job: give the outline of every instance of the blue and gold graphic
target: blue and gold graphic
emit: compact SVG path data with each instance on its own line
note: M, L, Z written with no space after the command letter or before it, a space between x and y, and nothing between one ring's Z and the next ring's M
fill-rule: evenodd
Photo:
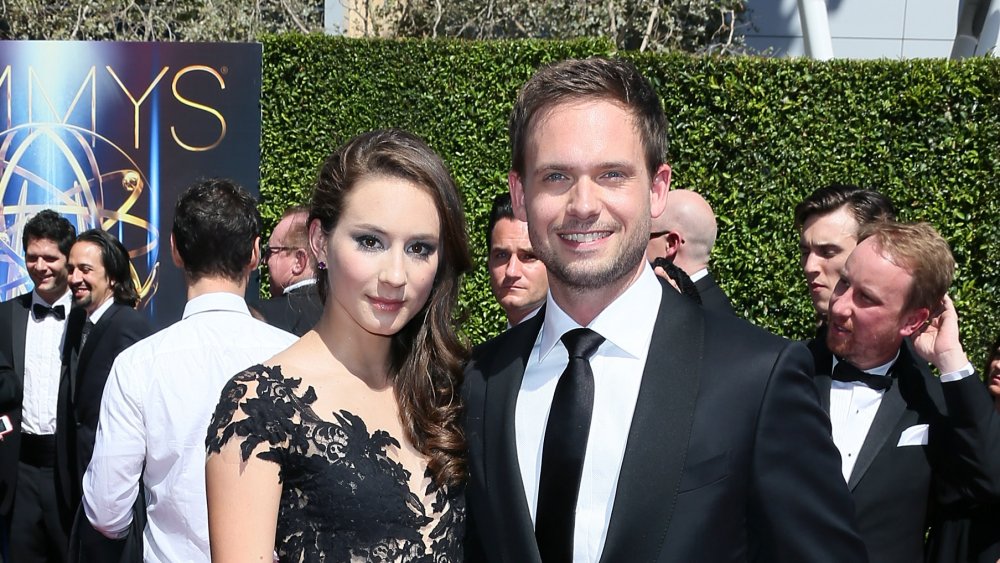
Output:
M31 282L23 263L23 225L37 212L50 207L71 221L79 232L98 227L116 235L130 252L133 278L142 295L140 305L161 325L178 318L185 299L181 272L161 265L163 257L170 261L168 241L174 201L182 189L199 178L219 176L235 179L253 192L257 189L259 163L261 52L258 44L215 44L0 41L0 297L3 301L31 290Z

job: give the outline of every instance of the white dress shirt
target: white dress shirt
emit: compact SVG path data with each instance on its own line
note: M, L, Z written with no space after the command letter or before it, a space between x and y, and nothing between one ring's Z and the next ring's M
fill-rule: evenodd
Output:
M594 319L588 327L607 339L590 360L594 375L595 393L592 419L581 480L575 520L573 561L577 563L598 561L603 550L614 501L616 488L654 326L662 295L662 287L648 264L638 280ZM531 518L535 521L545 427L558 380L568 362L568 354L560 338L565 332L580 327L554 301L549 293L543 324L529 357L516 404L515 425L518 459Z
M87 316L87 320L89 320L92 324L96 325L100 319L105 313L115 302L113 297L109 297L100 306Z
M843 478L848 482L858 455L881 403L885 391L873 389L861 382L846 382L831 380L830 403L830 413L833 440L841 455ZM898 357L898 351L896 356L886 364L864 371L873 375L886 376ZM838 359L834 356L831 371L837 365Z
M848 483L859 454L876 415L885 392L873 389L861 382L844 382L831 380L830 403L830 413L833 440L841 455L843 477ZM975 373L970 362L957 371L942 374L940 378L942 384L958 381ZM863 371L873 375L886 376L899 356L899 352L888 363ZM834 355L830 374L839 361Z
M22 412L22 432L37 435L55 434L56 430L58 395L61 373L61 362L66 324L65 317L59 320L51 314L42 319L35 319L33 312L29 309L25 337L25 349ZM62 305L67 317L71 306L71 295L68 291L51 306ZM32 295L32 307L36 304L51 307L33 290Z
M707 276L709 272L707 268L702 268L689 275L690 280L693 282L699 281L701 279Z
M287 294L298 288L317 284L317 280L314 278L308 278L299 281L290 285L283 290L283 294Z
M205 446L207 429L225 383L243 369L272 357L295 341L297 337L252 318L243 298L231 293L214 293L199 296L187 302L182 320L126 349L116 358L104 390L94 452L83 481L85 514L96 529L110 538L125 535L132 519L131 509L137 495L140 476L144 481L148 523L143 533L145 562L210 562L205 483Z

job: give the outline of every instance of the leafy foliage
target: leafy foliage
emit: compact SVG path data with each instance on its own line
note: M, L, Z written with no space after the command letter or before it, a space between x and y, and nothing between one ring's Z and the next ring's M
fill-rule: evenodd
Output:
M4 0L0 5L0 39L95 40L149 41L160 40L197 41L253 41L259 34L295 31L304 33L323 29L323 0L176 0L161 2L154 0Z
M895 201L904 220L929 220L951 241L959 269L953 292L962 321L964 341L974 357L985 358L985 348L1000 329L1000 272L994 261L1000 254L1000 98L1000 61L990 59L886 61L816 61L620 53L633 59L658 88L672 127L668 160L674 168L674 187L697 190L709 200L719 217L720 233L713 255L713 271L742 317L788 338L807 338L811 332L811 305L798 263L797 235L792 225L792 208L815 188L833 182L853 183L881 189ZM474 344L503 329L503 314L488 290L484 231L492 197L505 189L509 157L506 123L518 87L542 64L554 60L615 52L609 40L463 42L459 41L367 40L288 35L265 38L263 99L262 212L272 225L285 205L305 199L321 162L333 148L359 132L386 126L404 127L421 135L444 156L463 194L476 267L465 279L461 300L469 318L463 329Z
M544 0L499 1L493 0L366 0L362 4L375 18L374 33L386 36L432 38L498 39L507 38L570 39L588 37L606 37L620 49L665 51L670 49L696 52L737 50L742 46L741 35L736 33L744 6L742 0L604 0L600 1Z

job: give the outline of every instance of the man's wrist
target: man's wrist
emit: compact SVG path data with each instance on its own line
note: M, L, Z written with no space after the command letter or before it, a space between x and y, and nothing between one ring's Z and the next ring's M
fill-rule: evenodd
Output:
M971 376L975 374L975 370L971 362L966 361L965 365L956 370L954 370L947 372L942 371L941 378L942 383L946 383L960 380Z

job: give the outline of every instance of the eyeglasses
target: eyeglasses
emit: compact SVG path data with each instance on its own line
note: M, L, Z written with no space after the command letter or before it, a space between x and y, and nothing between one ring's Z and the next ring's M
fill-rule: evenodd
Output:
M650 233L649 239L652 240L663 236L668 234L671 231L667 230L663 230L665 231L655 231Z
M265 262L269 260L275 253L285 251L298 250L298 247L282 246L271 246L265 243L262 248L262 258Z

